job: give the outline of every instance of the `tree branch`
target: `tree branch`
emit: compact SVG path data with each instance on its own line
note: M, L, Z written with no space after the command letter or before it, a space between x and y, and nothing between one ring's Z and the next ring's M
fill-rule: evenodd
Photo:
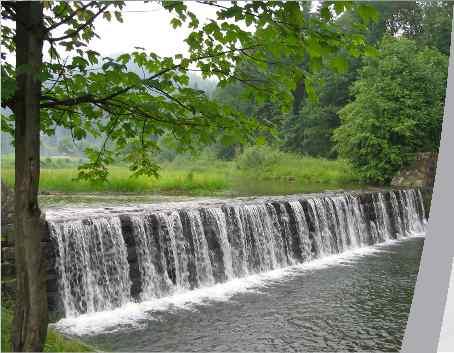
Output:
M48 88L44 94L44 96L45 96L51 92L55 87L64 75L64 71L66 70L66 65L68 58L69 57L67 57L61 69L58 74L57 78L49 89Z
M50 102L45 102L40 105L41 108L51 108L59 105L63 105L70 106L79 104L84 103L97 103L107 101L112 99L122 94L126 93L132 89L137 88L144 84L147 84L147 81L151 81L166 73L177 69L183 66L181 63L169 67L162 70L144 80L142 80L140 84L131 85L123 88L107 96L101 98L88 94L79 97L71 98L63 100L57 100L50 97L45 98L52 101ZM255 46L248 48L237 48L222 52L211 55L202 56L194 58L189 60L191 62L212 58L224 55L230 53L239 52L244 53L244 50L251 49L255 49L260 46ZM185 71L188 69L184 69Z
M42 96L41 98L49 100L49 101L41 104L39 108L54 108L58 106L72 106L84 103L95 103L99 101L97 98L90 94L85 95L74 98L71 98L59 101L52 97L48 96Z
M178 99L174 97L168 93L161 89L155 86L150 86L154 89L169 99L175 102L180 106L186 110L194 114L195 114L195 108L191 106L189 106L185 104Z
M6 100L2 100L1 103L1 107L4 108L8 108L12 110L14 113L16 100L14 96Z
M50 26L44 31L48 33L61 25L70 21L76 16L78 12L82 11L91 6L92 6L96 5L96 1L92 1L87 4L75 10L69 15L65 17L62 21L56 23L51 26Z
M16 21L16 14L15 12L16 10L13 2L7 1L1 3L4 10L4 12L2 12L2 17L9 19L13 21ZM9 15L9 16L6 14L7 12Z
M109 4L100 8L100 10L88 20L86 22L79 26L70 33L63 36L58 37L54 38L48 36L47 39L50 42L55 42L70 38L84 29L92 25L92 24L97 17L107 9L110 5L111 4Z

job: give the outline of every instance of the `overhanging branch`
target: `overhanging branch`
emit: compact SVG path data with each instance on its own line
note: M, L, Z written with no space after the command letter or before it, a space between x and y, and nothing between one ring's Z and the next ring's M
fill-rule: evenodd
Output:
M79 12L84 10L91 6L92 6L96 5L96 1L91 1L85 5L75 10L70 14L64 18L64 19L59 22L55 23L47 28L47 29L44 31L49 32L53 30L61 25L66 23L72 20Z
M173 65L158 72L143 80L138 84L127 86L114 92L107 96L103 97L96 97L90 94L83 95L78 97L70 98L63 100L58 100L49 96L43 96L42 99L49 100L40 105L41 108L51 108L57 106L71 106L84 103L96 103L108 101L133 89L145 85L149 82L165 74L166 73L186 66L181 63ZM238 52L242 54L247 50L255 49L260 46L255 46L247 48L237 48L209 55L189 59L189 62L194 62L205 59L217 57L231 53Z
M73 37L78 33L88 27L91 26L95 19L102 13L111 5L109 4L100 8L98 12L94 14L91 18L84 23L73 30L70 31L72 32L65 35L59 37L53 38L49 36L46 39L50 42L55 42L67 39Z

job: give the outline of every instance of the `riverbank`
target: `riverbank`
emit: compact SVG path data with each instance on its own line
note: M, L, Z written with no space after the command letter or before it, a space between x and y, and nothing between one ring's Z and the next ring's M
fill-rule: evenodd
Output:
M48 334L44 349L45 352L92 352L96 350L77 340L67 338L51 329L48 329ZM4 307L2 302L1 313L1 352L12 352L11 339L11 328L13 317L12 309L8 307Z
M162 163L159 178L142 176L134 178L126 166L118 165L110 167L110 174L106 182L90 182L77 179L77 162L69 159L63 163L59 157L57 162L50 162L42 163L41 170L40 189L41 194L112 193L122 193L201 196L236 196L289 194L293 193L316 192L339 189L354 189L363 187L347 162L342 160L330 160L307 157L286 153L282 153L278 158L274 158L270 161L257 162L261 155L242 158L232 161L224 161L213 158L179 159L172 162ZM14 184L14 169L10 162L3 161L1 174L3 181L10 185Z

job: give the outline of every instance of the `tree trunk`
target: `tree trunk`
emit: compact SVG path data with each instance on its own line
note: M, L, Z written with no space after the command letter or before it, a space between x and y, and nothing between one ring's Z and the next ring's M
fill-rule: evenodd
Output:
M297 85L293 93L294 100L293 101L293 107L292 111L294 116L298 116L300 111L302 102L305 96L305 84L304 79L301 79L297 84Z
M16 231L15 247L16 251L16 267L17 285L15 314L13 326L13 337L12 342L14 351L42 351L47 333L47 271L46 258L42 254L40 243L42 238L45 224L38 205L38 193L40 169L40 105L41 83L39 77L42 65L43 29L43 6L41 2L30 2L16 2L16 68L15 125L15 193Z

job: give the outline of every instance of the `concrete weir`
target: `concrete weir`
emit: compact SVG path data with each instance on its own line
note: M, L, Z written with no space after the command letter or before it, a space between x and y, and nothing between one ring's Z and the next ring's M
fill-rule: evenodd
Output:
M177 290L188 290L295 264L361 247L423 233L430 207L432 189L403 189L395 190L327 192L327 193L183 202L110 208L52 209L47 212L49 234L42 244L46 251L48 262L48 292L49 310L57 317L76 316L85 313L114 309L131 301L139 301L166 296Z

